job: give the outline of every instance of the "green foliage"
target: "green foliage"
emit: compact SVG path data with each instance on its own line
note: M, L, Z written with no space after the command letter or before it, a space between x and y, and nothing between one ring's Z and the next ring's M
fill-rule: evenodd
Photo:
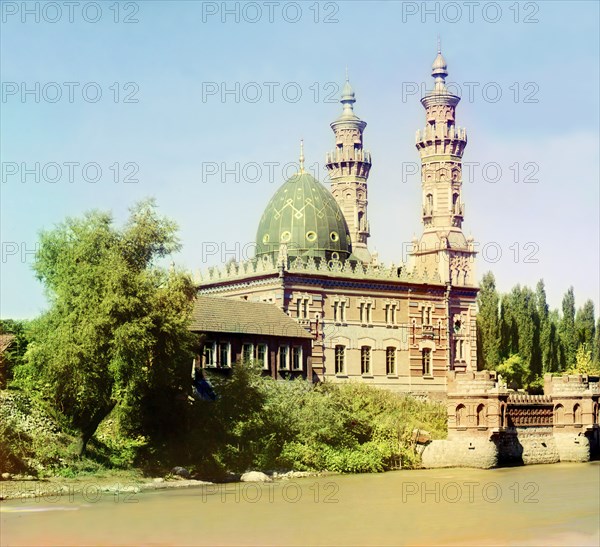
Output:
M577 346L577 333L575 327L575 300L573 287L570 287L563 298L562 305L562 317L560 325L560 336L562 344L564 348L564 356L563 369L572 365L575 361Z
M576 353L576 357L575 362L572 367L569 368L567 372L570 374L577 374L600 375L600 367L597 362L594 362L592 358L592 352L586 344L580 344Z
M249 367L235 366L233 377L215 388L220 395L211 415L221 425L225 416L221 407L229 397L234 399L228 406L239 407L229 417L223 429L230 435L223 436L213 449L217 462L231 470L289 468L300 470L324 470L344 472L377 472L392 468L400 463L409 467L418 465L418 460L411 446L411 436L414 428L427 429L436 439L446 435L446 411L443 405L424 402L360 384L336 384L326 383L314 385L302 380L282 382L260 376L260 372ZM222 391L229 384L228 391Z
M575 329L577 340L578 348L582 345L592 349L594 343L596 327L595 326L594 305L592 301L588 299L581 308L578 308L575 319Z
M499 309L499 297L496 288L495 279L492 273L488 272L483 276L478 297L477 331L478 353L478 369L494 369L498 364L500 360L500 332Z
M489 273L482 279L479 297L479 311L477 319L478 366L498 371L506 369L516 387L525 387L532 392L540 392L543 385L543 374L548 373L558 373L574 366L577 358L577 347L582 344L591 351L591 364L600 363L600 340L598 328L594 323L594 306L590 299L575 314L575 300L573 288L569 288L562 302L562 317L558 311L549 309L543 279L538 282L535 293L528 288L517 285L507 294L501 295L499 319L494 312L498 299L493 276ZM514 355L520 358L520 363L515 369ZM500 323L498 331L496 320Z
M506 381L509 388L514 389L521 388L524 386L528 372L527 368L519 354L512 354L497 367L497 371Z
M158 268L155 261L179 249L173 222L157 216L154 202L147 201L134 206L124 229L116 229L109 214L90 212L80 219L68 219L53 229L42 233L34 270L44 284L52 307L32 325L31 341L25 355L25 364L15 372L17 384L27 389L44 393L53 406L67 418L70 426L79 432L81 453L101 421L118 405L123 427L133 432L144 428L149 409L143 406L151 402L153 411L184 390L182 380L190 368L181 364L190 358L193 339L186 326L194 297L193 283L187 275ZM177 408L162 406L165 416L172 417Z

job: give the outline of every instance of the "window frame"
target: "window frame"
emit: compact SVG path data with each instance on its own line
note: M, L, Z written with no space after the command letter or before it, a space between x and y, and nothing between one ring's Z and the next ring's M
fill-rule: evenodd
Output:
M217 346L218 348L218 352L217 356L218 358L217 363L219 367L224 368L231 368L231 343L227 341L223 342L219 342ZM222 350L224 346L226 349L226 356L227 356L225 365L222 360Z
M278 366L279 370L290 370L290 350L289 345L281 344L278 348ZM285 361L286 362L282 363L282 350L285 350Z
M256 345L256 359L258 363L262 365L262 370L269 370L269 348L268 344L264 343L260 343ZM260 352L261 348L264 348L264 357L261 361Z
M242 362L248 362L253 363L255 359L254 353L255 347L254 343L243 343L242 345L241 354ZM250 359L246 359L245 350L246 346L251 348L250 353Z
M303 366L303 355L302 346L296 345L297 346L292 346L291 351L291 371L302 371L304 367ZM298 356L298 365L296 368L296 356Z
M336 375L346 375L346 361L345 357L346 351L346 346L342 344L336 344L334 347L334 370Z
M361 371L361 376L372 376L372 350L371 346L364 345L360 347Z
M203 349L203 368L217 368L216 355L216 341L209 341L204 342ZM210 353L210 363L208 363L207 356Z
M397 362L396 358L397 348L393 346L386 346L386 352L385 356L386 360L386 375L391 376L397 376ZM390 368L390 356L392 361Z
M422 375L425 377L433 377L432 348L422 348L421 352L422 366Z

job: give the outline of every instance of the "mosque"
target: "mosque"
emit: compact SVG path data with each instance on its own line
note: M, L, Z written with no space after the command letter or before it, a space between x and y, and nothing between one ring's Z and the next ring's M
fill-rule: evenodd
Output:
M394 391L433 394L446 392L447 371L476 371L476 300L475 253L473 240L463 234L462 157L467 141L466 130L455 125L455 112L460 99L446 88L447 64L439 49L432 67L433 87L421 100L426 118L424 129L416 131L416 146L421 158L422 198L422 235L414 240L408 262L383 265L369 249L368 180L372 162L371 154L363 148L366 123L354 113L355 93L347 79L341 97L342 113L330 125L336 138L333 150L326 155L326 165L331 181L330 190L305 171L302 151L299 172L280 186L267 205L257 227L255 259L213 268L197 279L198 296L191 329L205 334L199 357L203 367L228 368L236 361L259 361L265 373L279 379L300 376L316 381L359 381Z

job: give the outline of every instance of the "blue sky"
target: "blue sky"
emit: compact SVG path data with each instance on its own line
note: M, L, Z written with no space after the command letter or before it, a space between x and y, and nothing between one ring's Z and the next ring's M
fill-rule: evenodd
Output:
M355 111L366 121L365 144L374 156L369 189L370 246L384 262L398 262L412 235L420 233L420 178L411 174L420 160L414 145L415 131L425 124L420 91L429 81L439 33L450 74L447 80L460 86L462 99L457 112L457 124L467 128L469 141L463 160L471 165L464 173L465 229L485 250L476 263L479 276L491 268L502 291L518 283L534 286L539 278L545 279L550 305L558 308L569 284L574 286L578 306L590 297L598 309L600 294L598 275L599 253L599 15L597 2L481 2L476 6L462 2L280 2L274 6L264 2L82 2L70 12L65 3L24 2L30 13L22 13L23 2L3 2L1 47L1 240L0 317L32 318L47 306L42 287L32 274L31 265L39 231L90 209L112 210L118 223L124 221L130 204L153 195L163 213L179 222L183 251L171 259L188 270L204 269L229 258L250 256L258 221L271 195L285 179L284 165L297 161L299 138L304 138L307 163L324 180L324 155L335 145L329 124L341 112L335 87L343 84L346 66L357 97ZM23 167L32 171L22 183ZM92 183L99 165L101 178Z

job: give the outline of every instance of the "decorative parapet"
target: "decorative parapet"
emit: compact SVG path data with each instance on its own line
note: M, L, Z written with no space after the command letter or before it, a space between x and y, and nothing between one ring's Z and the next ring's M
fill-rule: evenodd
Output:
M294 273L312 273L343 278L366 280L390 280L417 283L442 284L438 271L431 275L425 271L419 274L414 268L411 272L402 264L398 266L392 263L389 267L382 264L375 265L371 264L365 265L353 260L340 261L332 259L328 262L310 257L305 260L299 257L292 259L286 259L285 263L274 264L270 256L266 255L264 259L239 262L232 261L220 267L213 267L203 274L197 270L194 280L199 285L211 284L219 281L240 279L252 276L285 272Z
M436 124L435 126L431 125L426 126L424 129L416 131L416 143L429 142L442 139L449 140L458 140L466 142L467 140L467 132L465 128L463 128L452 126L449 127L442 124Z
M508 397L508 404L522 404L527 405L544 404L548 404L552 403L552 399L551 395L545 394L537 394L533 395L525 393L515 392L517 393L510 393Z
M575 396L583 394L590 395L600 394L600 377L578 374L572 375L566 374L558 376L554 376L547 373L544 377L544 393L549 395L560 396Z

